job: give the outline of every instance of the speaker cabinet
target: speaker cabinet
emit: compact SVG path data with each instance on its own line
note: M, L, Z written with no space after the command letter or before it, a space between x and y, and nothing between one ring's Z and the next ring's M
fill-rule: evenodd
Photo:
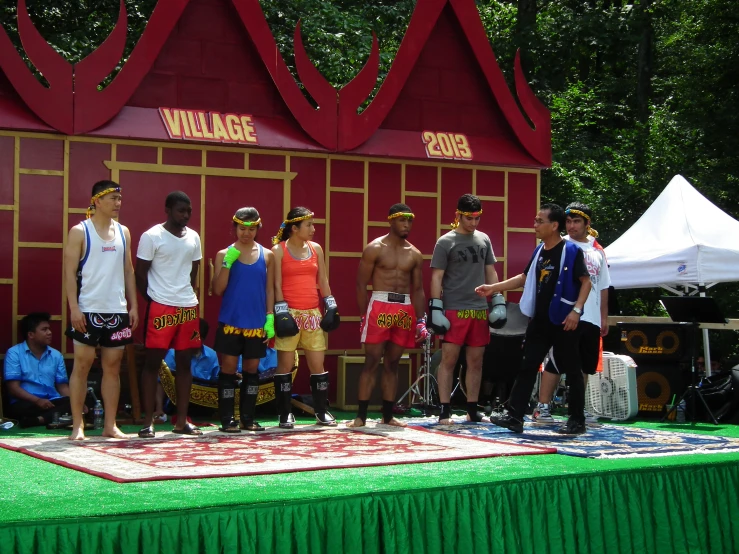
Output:
M676 362L685 360L690 354L691 338L690 329L683 324L617 323L620 330L621 346L620 353L632 357L637 364L648 363Z
M639 417L662 417L665 405L671 402L672 398L679 398L685 390L687 383L685 373L685 364L677 363L647 363L639 363L636 370L637 380L637 388L639 408Z
M358 410L358 395L359 377L365 362L365 356L338 356L337 386L337 400L336 405L338 409L348 411ZM405 354L399 362L397 391L395 395L399 398L411 385L411 359ZM381 379L383 370L381 361L376 371L376 385L370 397L369 411L378 411L382 409Z

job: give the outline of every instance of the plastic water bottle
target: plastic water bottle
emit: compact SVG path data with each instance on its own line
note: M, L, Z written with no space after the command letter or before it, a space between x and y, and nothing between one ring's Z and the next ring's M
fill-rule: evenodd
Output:
M685 413L686 411L686 405L685 400L681 400L677 407L676 412L676 422L683 423L686 421Z
M103 407L99 399L95 404L93 409L94 421L94 429L102 429L104 426L104 412Z

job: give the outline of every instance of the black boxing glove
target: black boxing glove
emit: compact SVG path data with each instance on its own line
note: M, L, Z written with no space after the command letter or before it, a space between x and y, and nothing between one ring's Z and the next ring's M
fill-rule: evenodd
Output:
M285 301L275 302L274 309L274 323L276 336L280 338L286 338L294 336L299 333L299 329L294 319L290 313L288 304Z
M325 312L319 326L326 332L330 332L338 328L340 324L340 317L335 299L331 294L323 299L324 301Z

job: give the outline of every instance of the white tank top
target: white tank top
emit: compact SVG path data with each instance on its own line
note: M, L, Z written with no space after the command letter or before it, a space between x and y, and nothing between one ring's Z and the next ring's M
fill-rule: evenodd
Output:
M114 222L114 238L110 241L103 241L98 234L91 220L84 220L81 224L85 232L85 252L83 257L80 261L77 274L78 278L78 302L80 310L84 313L127 313L127 304L125 294L125 281L124 274L126 254L126 245L124 233L120 224Z

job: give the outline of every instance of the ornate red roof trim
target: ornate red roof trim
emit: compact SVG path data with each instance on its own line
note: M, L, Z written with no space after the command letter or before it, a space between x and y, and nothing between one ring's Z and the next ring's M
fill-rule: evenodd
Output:
M536 98L524 78L518 57L514 67L517 93L526 113L536 128L531 128L521 113L500 69L491 48L474 2L470 0L425 0L416 4L408 29L389 72L378 93L370 104L361 114L357 114L357 109L366 96L360 99L361 93L353 94L342 89L339 94L339 150L344 151L354 149L366 142L378 129L394 105L445 6L450 4L466 36L494 96L519 142L535 160L545 166L551 166L551 124L549 112ZM345 89L354 84L353 80Z

